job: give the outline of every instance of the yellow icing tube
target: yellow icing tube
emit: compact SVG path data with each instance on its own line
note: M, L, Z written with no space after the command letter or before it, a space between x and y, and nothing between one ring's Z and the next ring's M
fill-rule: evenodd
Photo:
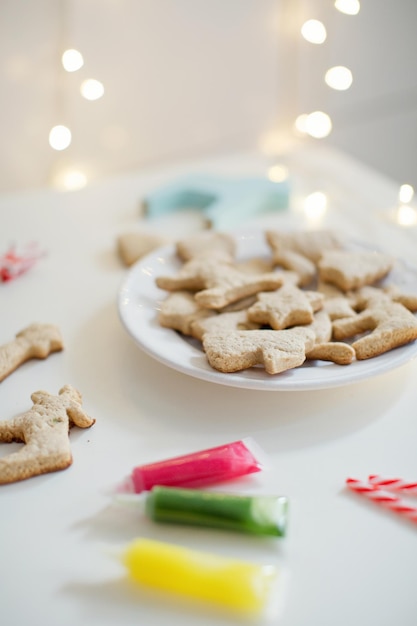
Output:
M128 571L129 575L134 581L149 587L214 604L247 616L256 616L269 613L277 590L278 572L274 566L265 566L195 550L140 537L129 544L122 555L122 560Z

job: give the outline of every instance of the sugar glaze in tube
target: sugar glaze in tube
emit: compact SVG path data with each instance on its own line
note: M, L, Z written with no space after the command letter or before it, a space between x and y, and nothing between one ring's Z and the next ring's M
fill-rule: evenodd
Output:
M250 437L218 446L152 463L138 466L133 469L131 474L118 490L137 493L150 490L154 485L173 486L191 488L203 487L261 471L265 465L257 457L263 453L259 449L256 453L252 451L258 447Z

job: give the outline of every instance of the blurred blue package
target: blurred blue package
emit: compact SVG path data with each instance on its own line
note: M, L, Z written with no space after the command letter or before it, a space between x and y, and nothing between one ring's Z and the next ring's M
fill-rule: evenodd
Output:
M264 212L286 209L289 205L290 187L288 181L278 182L273 182L265 178L241 178L235 179L200 176L196 175L182 178L168 185L155 190L144 198L145 215L150 218L158 217L172 212L189 209L201 211L210 227L217 230L225 229L242 224L246 219Z

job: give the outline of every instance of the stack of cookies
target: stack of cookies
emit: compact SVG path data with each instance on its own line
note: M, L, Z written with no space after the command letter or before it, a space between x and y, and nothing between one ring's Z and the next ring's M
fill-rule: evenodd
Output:
M406 293L388 281L396 260L382 252L353 248L342 236L329 230L286 232L268 230L263 233L269 252L268 258L237 259L235 238L227 233L205 231L176 242L175 249L182 266L175 275L156 277L156 285L167 292L159 313L159 324L200 341L209 363L215 369L222 372L237 372L254 366L263 367L267 373L273 375L301 365L307 360L323 360L346 366L356 360L372 358L417 339L417 294Z

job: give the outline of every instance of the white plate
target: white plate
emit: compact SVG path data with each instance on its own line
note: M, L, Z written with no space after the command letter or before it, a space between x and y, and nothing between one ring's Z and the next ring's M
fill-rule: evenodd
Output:
M157 320L162 301L167 297L167 292L158 288L155 283L155 278L159 275L175 275L181 264L176 255L174 246L167 246L153 252L135 264L129 271L120 289L118 300L119 315L125 328L140 348L163 364L190 376L226 386L263 390L282 391L314 390L346 385L385 373L406 363L417 356L417 345L416 341L369 360L355 361L349 365L344 366L322 361L307 362L301 366L276 375L268 375L262 367L256 367L240 372L227 374L216 371L209 365L199 342L185 337L176 331L161 327ZM237 258L243 259L255 256L270 256L270 250L261 232L235 234L237 245ZM401 263L394 271L396 284L400 282L406 285L408 290L417 292L417 271Z

